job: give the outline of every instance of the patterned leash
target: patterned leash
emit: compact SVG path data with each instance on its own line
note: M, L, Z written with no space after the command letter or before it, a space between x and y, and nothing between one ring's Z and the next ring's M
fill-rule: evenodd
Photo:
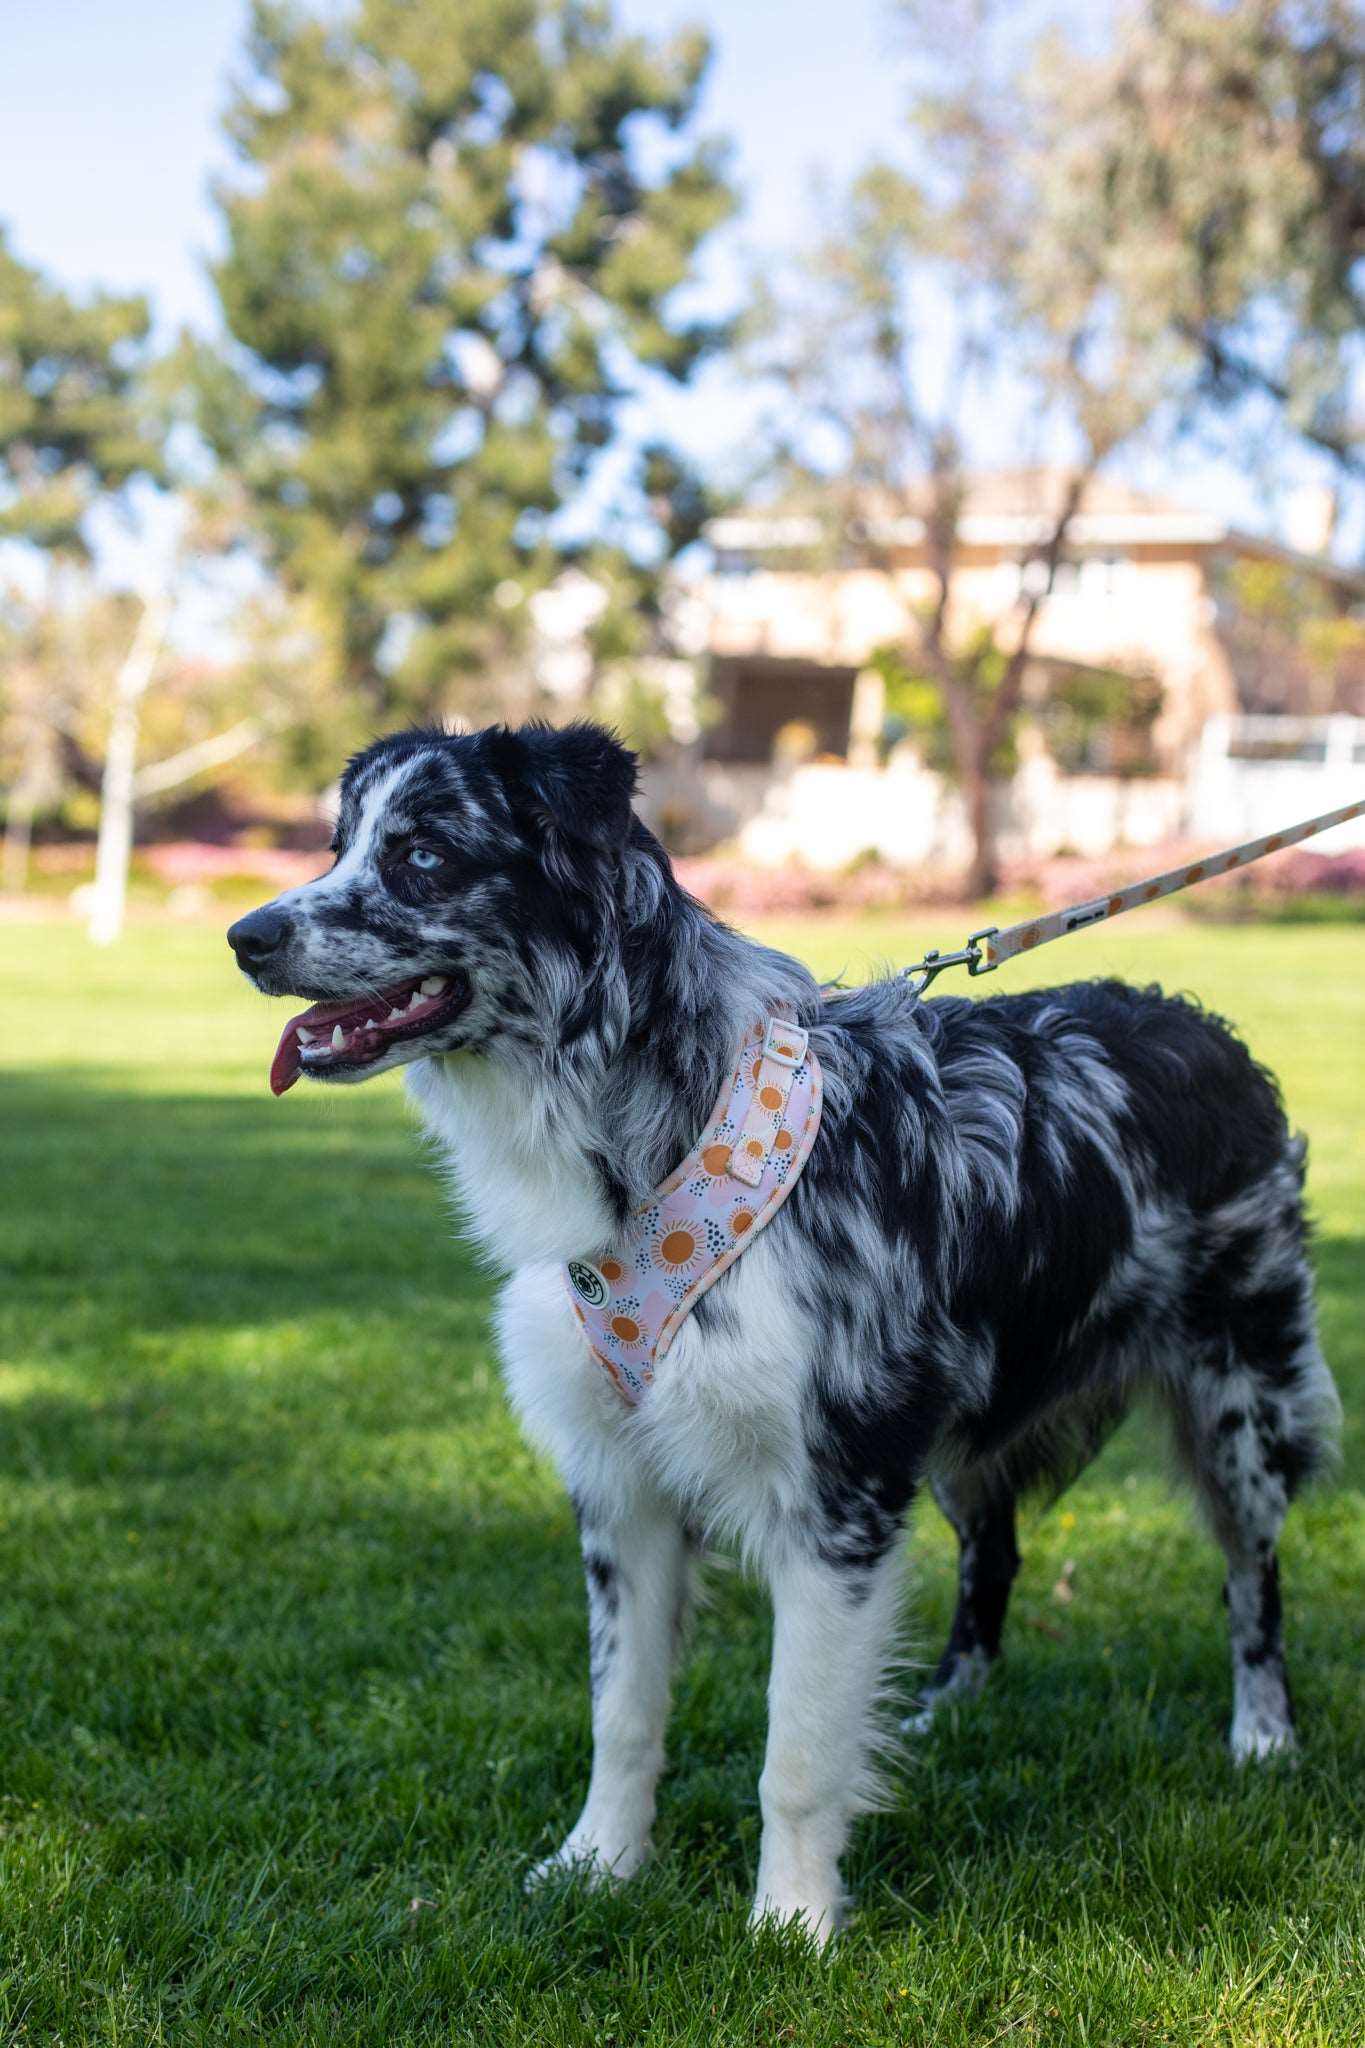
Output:
M935 948L901 972L920 995L944 969L965 964L973 977L992 972L1004 962L1075 931L1172 894L1215 875L1228 873L1347 821L1365 815L1364 799L1264 838L1257 839L1114 891L1106 896L1003 929L993 926L972 933L961 950L945 953Z

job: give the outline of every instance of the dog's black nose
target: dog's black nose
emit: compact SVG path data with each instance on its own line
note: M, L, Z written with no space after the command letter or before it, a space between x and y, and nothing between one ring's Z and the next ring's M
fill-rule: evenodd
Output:
M264 967L286 938L291 924L287 914L271 906L265 906L250 913L233 924L228 930L226 936L240 966L250 973L255 973Z

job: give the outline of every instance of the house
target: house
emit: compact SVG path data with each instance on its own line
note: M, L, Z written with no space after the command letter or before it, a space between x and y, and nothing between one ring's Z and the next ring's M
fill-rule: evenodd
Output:
M1072 677L1111 677L1116 703L1145 690L1149 714L1116 745L1114 732L1088 727L1071 758L1058 759L1043 716L1025 720L1014 781L998 793L1004 850L1045 854L1068 846L1090 853L1177 836L1190 822L1189 770L1208 722L1250 713L1365 711L1365 660L1354 638L1329 674L1308 660L1291 631L1294 606L1345 621L1365 602L1365 575L1327 557L1328 506L1314 493L1291 503L1292 546L1240 530L1224 519L1097 479L1071 524L1065 556L1039 597L1025 698L1039 714ZM799 510L742 511L711 523L713 567L702 588L714 716L702 743L707 837L736 836L756 859L800 858L828 867L872 849L902 862L955 861L966 848L955 792L931 767L913 729L890 748L882 651L913 645L913 613L935 596L924 519L913 507L872 507L849 544L830 550L827 522ZM958 632L989 628L1007 648L1025 595L1047 580L1040 554L1065 482L1060 471L989 474L973 482L961 514L949 617Z

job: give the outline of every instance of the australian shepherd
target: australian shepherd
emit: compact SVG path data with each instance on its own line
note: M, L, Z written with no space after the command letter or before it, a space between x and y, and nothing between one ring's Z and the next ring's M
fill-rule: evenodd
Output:
M605 730L580 726L397 733L366 748L345 771L330 872L240 919L227 935L240 967L263 992L311 999L280 1040L271 1081L358 1082L402 1064L475 1243L506 1274L495 1322L509 1396L528 1435L556 1461L578 1514L590 1616L593 1758L585 1805L557 1853L536 1869L628 1878L649 1855L670 1688L701 1543L735 1541L770 1589L775 1614L755 1917L795 1918L823 1940L842 1912L840 1863L852 1817L875 1796L883 1675L895 1642L907 1509L926 1482L960 1539L960 1596L945 1653L906 1725L980 1686L997 1656L1017 1557L1015 1502L1032 1489L1062 1490L1145 1389L1169 1411L1176 1448L1226 1563L1233 1680L1232 1757L1265 1758L1293 1746L1275 1546L1288 1502L1329 1452L1339 1405L1316 1336L1302 1197L1305 1144L1288 1129L1276 1085L1227 1026L1189 1001L1105 980L977 1000L919 997L903 979L822 988L798 961L737 935L686 893L633 806L635 760ZM688 1313L643 1400L629 1406L590 1349L564 1284L565 1262L599 1257L695 1143L754 1021L777 1012L805 1028L823 1074L823 1119L807 1163L780 1211Z

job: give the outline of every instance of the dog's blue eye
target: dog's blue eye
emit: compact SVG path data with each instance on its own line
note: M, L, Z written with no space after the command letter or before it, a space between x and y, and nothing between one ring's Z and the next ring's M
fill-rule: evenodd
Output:
M428 847L414 846L408 852L407 863L421 871L429 872L442 865L442 856Z

